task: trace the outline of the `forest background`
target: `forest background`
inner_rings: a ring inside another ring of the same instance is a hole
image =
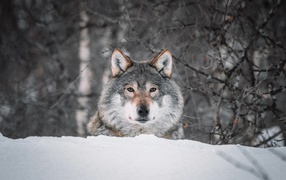
[[[67,1],[45,0],[2,0],[0,5],[0,131],[5,137],[20,138],[31,136],[87,136],[85,127],[90,117],[95,113],[101,89],[110,77],[110,57],[114,48],[120,48],[132,58],[139,61],[152,58],[163,49],[168,49],[173,53],[174,67],[173,77],[182,89],[185,101],[183,121],[186,138],[213,144],[228,144],[233,143],[254,146],[279,146],[285,142],[286,108],[286,35],[286,2],[279,0],[215,0],[211,1],[183,0],[142,0],[138,1],[118,0],[82,0]]]

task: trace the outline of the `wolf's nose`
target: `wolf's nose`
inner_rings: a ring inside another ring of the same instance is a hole
[[[138,110],[138,112],[139,116],[144,117],[146,117],[147,116],[149,112],[149,108],[147,106],[143,105],[141,105]]]

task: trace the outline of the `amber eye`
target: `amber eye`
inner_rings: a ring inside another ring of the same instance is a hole
[[[155,88],[152,88],[151,87],[150,92],[154,92],[158,89]]]
[[[126,91],[133,92],[134,92],[134,89],[130,87],[126,89],[128,90]]]

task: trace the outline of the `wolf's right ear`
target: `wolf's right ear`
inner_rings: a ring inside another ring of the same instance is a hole
[[[117,49],[115,49],[112,55],[111,64],[112,72],[112,76],[115,77],[122,74],[123,73],[130,67],[134,64],[133,63],[128,56],[124,55],[121,50]]]

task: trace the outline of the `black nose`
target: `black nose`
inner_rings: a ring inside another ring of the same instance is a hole
[[[149,108],[147,106],[143,105],[141,105],[138,109],[138,113],[140,117],[146,117],[147,116],[149,112]]]

